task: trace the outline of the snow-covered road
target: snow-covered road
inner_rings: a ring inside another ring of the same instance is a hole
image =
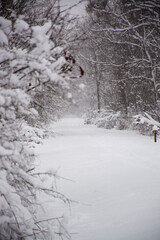
[[[94,126],[83,125],[83,120],[75,118],[65,118],[54,125],[55,132],[57,133],[57,137],[46,140],[43,146],[37,147],[36,151],[39,155],[39,160],[40,166],[44,171],[50,168],[58,169],[59,174],[64,177],[73,180],[69,181],[61,180],[58,184],[58,188],[70,198],[79,202],[72,205],[70,211],[64,213],[70,215],[68,225],[73,233],[72,240],[160,240],[160,142],[154,143],[151,137],[142,136],[134,132],[128,131],[109,130],[99,129]],[[58,211],[64,211],[62,208]]]

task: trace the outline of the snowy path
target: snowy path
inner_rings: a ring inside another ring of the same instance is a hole
[[[69,224],[72,232],[79,233],[72,236],[73,240],[160,240],[160,142],[154,143],[151,137],[142,136],[133,132],[127,131],[109,130],[99,129],[94,126],[84,126],[81,119],[71,119],[67,118],[62,120],[54,126],[55,130],[58,134],[55,138],[51,138],[45,142],[43,146],[37,148],[37,153],[40,153],[39,160],[43,170],[50,168],[59,169],[59,174],[74,181],[60,181],[58,188],[62,191],[69,197],[81,203],[73,205]]]

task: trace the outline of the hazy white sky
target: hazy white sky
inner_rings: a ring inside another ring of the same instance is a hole
[[[80,15],[84,15],[85,13],[85,3],[86,1],[84,0],[84,3],[82,3],[75,7],[71,9],[71,14]],[[74,5],[80,1],[81,0],[60,0],[61,6],[64,6],[64,8],[67,8],[73,5]]]

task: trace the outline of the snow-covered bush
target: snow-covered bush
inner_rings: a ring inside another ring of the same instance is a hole
[[[84,115],[84,123],[87,124],[93,124],[97,126],[102,128],[109,129],[115,128],[121,130],[126,129],[130,129],[139,131],[141,134],[146,135],[152,135],[155,128],[157,129],[157,132],[160,128],[160,123],[152,118],[149,114],[145,112],[141,114],[135,115],[131,115],[127,117],[123,115],[119,110],[119,112],[115,112],[111,110],[101,110],[100,112],[95,110],[94,111],[90,110],[87,114]]]
[[[108,129],[116,128],[122,130],[127,128],[129,124],[125,117],[124,118],[122,114],[119,110],[119,112],[114,112],[113,110],[109,109],[107,110],[101,110],[100,112],[95,110],[93,111],[89,111],[84,117],[85,120],[83,121],[87,124],[94,124],[99,127],[103,128]]]
[[[152,135],[153,133],[153,131],[156,127],[157,131],[160,130],[160,124],[159,122],[154,120],[148,113],[144,112],[144,113],[133,116],[133,121],[132,126],[134,130],[138,130],[141,134],[146,135]]]
[[[37,89],[42,90],[44,85],[53,88],[54,85],[59,86],[65,89],[68,85],[65,79],[65,75],[61,70],[66,58],[62,56],[55,56],[56,48],[54,44],[50,39],[51,29],[51,22],[47,21],[44,25],[31,27],[24,20],[18,19],[13,23],[10,20],[0,17],[0,134],[0,227],[0,239],[4,240],[9,239],[17,240],[30,239],[37,239],[42,240],[53,239],[56,234],[61,236],[62,234],[59,229],[62,229],[61,224],[62,216],[57,216],[47,220],[39,218],[41,211],[42,195],[47,194],[64,202],[70,202],[67,198],[56,190],[56,187],[46,185],[41,176],[52,177],[56,178],[57,174],[54,172],[38,173],[35,167],[35,157],[33,149],[34,145],[40,143],[41,139],[45,137],[45,132],[37,127],[31,124],[36,121],[38,114],[37,110],[31,107],[36,99],[35,97]],[[26,44],[23,40],[27,37]]]
[[[99,114],[97,110],[89,110],[86,114],[85,113],[83,117],[84,119],[84,123],[87,124],[95,124],[95,122]]]

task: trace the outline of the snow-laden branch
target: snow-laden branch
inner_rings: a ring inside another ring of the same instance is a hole
[[[101,32],[105,31],[108,32],[112,32],[116,33],[117,31],[117,33],[122,32],[124,32],[136,29],[147,26],[150,26],[151,24],[150,22],[146,22],[144,23],[143,23],[135,25],[131,25],[127,27],[121,28],[113,28],[109,27],[107,28],[95,29],[91,28],[91,31],[96,32]]]

